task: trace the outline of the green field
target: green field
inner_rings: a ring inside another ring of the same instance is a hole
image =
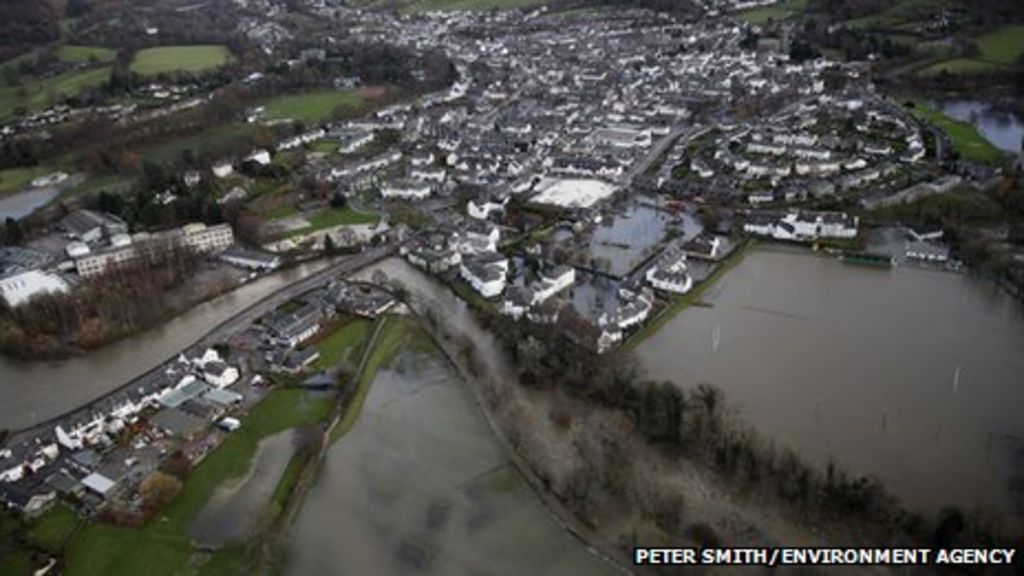
[[[356,109],[365,104],[365,100],[360,96],[352,91],[340,90],[319,90],[307,93],[287,95],[275,98],[264,104],[265,110],[265,118],[269,120],[289,120],[300,121],[307,124],[316,124],[330,119],[338,109]]]
[[[316,343],[316,347],[320,353],[320,358],[315,362],[315,367],[320,370],[326,370],[337,366],[340,362],[356,360],[352,355],[359,350],[362,343],[369,335],[372,325],[369,321],[362,319],[356,319],[347,323]]]
[[[41,166],[36,167],[22,168],[16,168],[4,170],[0,170],[0,197],[19,191],[23,187],[36,177],[52,173],[54,171],[51,167]]]
[[[175,139],[149,146],[140,152],[144,160],[163,162],[177,160],[183,151],[190,149],[200,155],[213,155],[221,153],[220,151],[234,148],[243,144],[252,144],[261,129],[257,125],[245,123],[219,125],[194,135]]]
[[[230,54],[224,45],[181,45],[149,48],[138,51],[130,67],[132,72],[142,75],[151,75],[176,72],[197,73],[214,69],[229,62]]]
[[[931,76],[945,72],[951,74],[962,74],[966,75],[1005,71],[1016,65],[1024,53],[1024,24],[1005,27],[977,38],[973,41],[978,47],[979,55],[969,58],[955,58],[934,64],[919,71],[917,75],[926,76]]]
[[[310,226],[295,231],[292,235],[303,235],[320,230],[342,225],[359,224],[372,224],[379,221],[379,216],[375,214],[364,213],[356,211],[347,207],[345,208],[329,208],[309,218]]]
[[[74,511],[62,504],[58,504],[37,519],[32,522],[29,529],[29,534],[33,541],[46,550],[55,554],[59,553],[67,537],[71,534],[79,520]]]
[[[1003,153],[980,134],[972,124],[954,119],[946,115],[937,109],[921,102],[915,102],[915,106],[909,110],[916,117],[934,125],[944,132],[950,139],[954,148],[963,158],[974,161],[991,164],[1000,164],[1004,159]]]
[[[73,96],[85,89],[99,86],[105,83],[110,77],[111,67],[101,67],[74,71],[43,80],[27,79],[21,87],[5,85],[0,87],[0,119],[12,115],[16,108],[23,107],[30,110],[42,109],[64,97]]]
[[[70,576],[98,575],[113,576],[204,574],[216,575],[242,573],[247,561],[245,550],[240,547],[224,547],[213,553],[201,553],[193,547],[186,531],[190,523],[219,486],[246,473],[259,442],[265,438],[290,428],[321,422],[329,413],[333,398],[327,396],[314,397],[299,389],[276,389],[243,419],[242,427],[231,435],[194,470],[185,483],[182,493],[168,506],[142,528],[136,529],[99,523],[91,523],[75,535],[66,552],[66,574]]]
[[[808,0],[783,0],[775,4],[768,6],[760,7],[742,11],[736,14],[739,19],[752,24],[762,24],[769,21],[777,21],[786,19],[804,10]]]
[[[985,73],[999,70],[1006,67],[993,62],[962,58],[955,58],[933,64],[922,69],[916,73],[920,76],[933,76],[945,72],[951,74],[964,74],[964,75]]]
[[[113,62],[116,56],[116,52],[111,49],[102,47],[75,45],[64,45],[56,50],[56,56],[61,60],[68,62],[97,62],[108,63]]]
[[[1015,65],[1024,53],[1024,25],[1012,25],[980,37],[975,40],[981,53],[979,59],[1005,65]]]

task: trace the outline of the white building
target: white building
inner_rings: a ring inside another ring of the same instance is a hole
[[[383,198],[389,199],[393,198],[409,200],[420,200],[428,198],[431,194],[432,190],[432,186],[428,183],[408,181],[402,181],[400,182],[392,182],[381,187],[380,193]]]
[[[69,290],[69,285],[59,275],[39,270],[27,270],[5,276],[0,279],[0,295],[10,308],[16,307],[27,302],[33,297],[41,294],[64,293]]]
[[[460,266],[460,276],[485,298],[494,298],[503,292],[506,282],[506,272],[499,264],[486,264],[475,261],[464,262]]]
[[[485,220],[493,213],[498,213],[503,212],[508,202],[508,197],[499,200],[490,197],[479,199],[472,199],[467,202],[467,214],[471,217],[476,219]]]

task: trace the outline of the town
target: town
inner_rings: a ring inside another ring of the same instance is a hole
[[[324,391],[351,385],[352,373],[325,362],[326,342],[350,323],[408,313],[404,288],[386,278],[354,280],[354,272],[396,255],[448,287],[472,309],[555,330],[600,355],[631,347],[679,311],[702,300],[706,289],[757,244],[787,244],[853,265],[962,271],[967,265],[941,229],[880,217],[886,210],[957,191],[989,192],[1009,177],[1001,167],[955,156],[947,136],[876,86],[865,63],[792,57],[793,26],[746,24],[732,14],[760,3],[705,2],[697,21],[632,7],[581,14],[538,8],[505,11],[390,13],[319,0],[304,3],[309,14],[350,30],[344,41],[357,46],[386,46],[404,56],[405,89],[388,93],[381,80],[337,69],[314,92],[332,103],[329,113],[311,114],[312,99],[281,107],[281,92],[267,100],[258,90],[278,90],[284,74],[316,74],[341,52],[341,37],[300,38],[277,22],[274,2],[245,2],[244,37],[275,62],[180,81],[164,75],[134,89],[128,104],[79,97],[5,118],[0,134],[5,147],[25,146],[72,122],[101,122],[131,129],[218,107],[227,92],[242,90],[229,125],[261,135],[234,146],[184,152],[166,165],[147,161],[132,195],[109,191],[10,216],[0,257],[0,294],[5,304],[5,348],[28,358],[97,348],[239,287],[305,264],[323,262],[320,271],[162,363],[83,406],[7,432],[0,458],[0,502],[30,518],[63,501],[85,517],[142,518],[146,481],[172,465],[192,469],[246,425],[249,413],[277,387]],[[92,176],[77,167],[56,164],[25,182],[18,192],[64,198]],[[128,301],[147,307],[164,290],[178,303],[135,313]],[[1024,248],[1006,244],[1018,276]],[[140,35],[160,36],[156,23],[140,22]]]

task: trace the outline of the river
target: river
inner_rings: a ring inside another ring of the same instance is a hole
[[[286,573],[292,576],[347,574],[510,574],[615,574],[615,569],[591,553],[557,524],[512,465],[475,404],[469,390],[434,350],[424,346],[408,346],[386,367],[378,372],[356,425],[329,450],[316,487],[309,493],[291,534],[292,551]]]
[[[927,512],[951,503],[972,509],[976,505],[1020,515],[1024,472],[1024,308],[993,285],[966,276],[908,268],[889,270],[855,267],[793,248],[763,247],[753,251],[705,295],[713,306],[687,308],[637,348],[638,358],[652,377],[671,379],[688,386],[707,381],[721,388],[747,421],[763,434],[822,464],[832,459],[852,472],[876,476],[908,506]]]
[[[1000,112],[984,102],[971,100],[954,100],[941,102],[937,105],[950,117],[973,124],[983,136],[998,148],[1004,151],[1014,153],[1021,151],[1024,140],[1024,120],[1010,112]]]
[[[265,297],[301,278],[315,273],[331,264],[330,260],[319,260],[261,278],[184,312],[164,324],[78,357],[60,361],[44,362],[24,362],[0,355],[0,428],[20,429],[75,409],[122,386],[133,378],[145,373],[193,344],[221,323]]]

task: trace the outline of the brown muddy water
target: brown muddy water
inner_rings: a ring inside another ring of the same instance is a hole
[[[639,359],[650,375],[689,386],[708,381],[722,389],[744,418],[762,434],[821,464],[834,460],[849,471],[877,477],[908,506],[929,512],[949,504],[970,508],[980,506],[1020,516],[1024,484],[1024,308],[992,284],[965,276],[905,267],[887,270],[851,266],[801,250],[765,247],[753,251],[705,295],[713,307],[693,307],[682,312],[637,348]]]
[[[293,430],[288,430],[263,439],[259,444],[246,475],[219,487],[197,516],[188,530],[193,540],[205,545],[216,546],[244,541],[255,532],[264,516],[274,492],[286,469],[295,451]]]
[[[562,529],[511,465],[476,406],[468,389],[434,351],[406,349],[377,375],[359,419],[351,431],[331,447],[316,486],[307,497],[291,534],[291,552],[286,573],[292,576],[419,574],[457,575],[468,574],[613,574],[617,572]]]
[[[162,325],[77,357],[66,360],[49,362],[24,362],[0,355],[0,428],[17,430],[73,410],[114,390],[155,367],[191,345],[217,326],[268,295],[297,280],[330,265],[330,261],[320,260],[261,278],[184,312]]]

